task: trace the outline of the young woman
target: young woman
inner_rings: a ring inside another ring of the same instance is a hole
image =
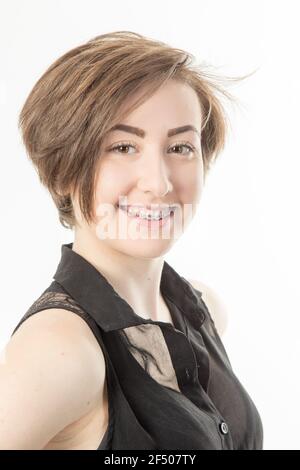
[[[61,246],[61,258],[51,283],[33,303],[17,325],[4,351],[0,379],[0,449],[261,449],[263,441],[262,423],[254,403],[234,373],[220,336],[226,321],[221,303],[210,289],[198,282],[189,282],[165,261],[164,257],[192,219],[203,190],[204,182],[211,163],[224,147],[226,130],[225,114],[215,92],[223,90],[200,68],[190,66],[191,56],[183,51],[131,32],[120,31],[100,36],[66,53],[53,64],[37,82],[26,101],[20,115],[20,125],[25,146],[42,182],[51,194],[63,226],[74,230],[74,242]]]

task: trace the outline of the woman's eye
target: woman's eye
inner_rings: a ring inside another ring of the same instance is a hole
[[[115,146],[110,149],[112,151],[119,150],[121,148],[128,148],[130,147],[135,148],[132,144],[126,143],[123,143],[119,144]],[[122,153],[129,153],[127,152],[119,152]]]
[[[176,144],[172,146],[171,149],[177,148],[181,148],[182,149],[184,147],[190,151],[186,154],[188,155],[194,152],[194,148],[191,145],[187,144]],[[179,152],[181,154],[183,152]],[[175,153],[179,153],[177,152],[175,152]]]

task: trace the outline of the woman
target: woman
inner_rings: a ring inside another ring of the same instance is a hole
[[[224,147],[226,126],[225,114],[215,91],[227,94],[200,69],[190,67],[190,54],[131,32],[120,31],[97,37],[65,54],[54,63],[37,82],[26,101],[20,115],[20,125],[25,146],[42,182],[49,191],[58,209],[59,219],[63,226],[74,230],[74,242],[62,245],[61,258],[51,283],[23,316],[14,330],[5,351],[1,379],[1,448],[32,449],[261,449],[263,437],[262,423],[254,403],[234,373],[220,337],[222,325],[222,309],[217,309],[213,294],[202,284],[189,282],[165,261],[164,257],[192,219],[211,163]]]

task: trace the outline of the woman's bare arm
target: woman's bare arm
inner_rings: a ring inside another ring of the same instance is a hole
[[[89,328],[79,316],[63,309],[50,309],[36,313],[21,324],[9,341],[5,348],[1,353],[0,366],[0,449],[24,450],[28,449],[37,450],[41,449],[59,432],[68,425],[75,421],[92,409],[96,400],[103,390],[105,374],[105,362],[100,347],[96,348],[91,336]]]

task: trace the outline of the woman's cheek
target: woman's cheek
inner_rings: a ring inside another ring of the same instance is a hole
[[[202,190],[203,183],[201,173],[198,172],[196,168],[192,171],[182,171],[180,175],[177,175],[174,187],[176,194],[179,198],[182,203],[187,204],[192,203],[198,200],[201,194]]]
[[[129,175],[120,168],[116,168],[115,165],[107,165],[102,168],[100,173],[96,184],[95,195],[96,205],[98,206],[102,203],[110,204],[115,207],[118,202],[120,197],[127,194],[130,189],[130,184],[125,178]]]

